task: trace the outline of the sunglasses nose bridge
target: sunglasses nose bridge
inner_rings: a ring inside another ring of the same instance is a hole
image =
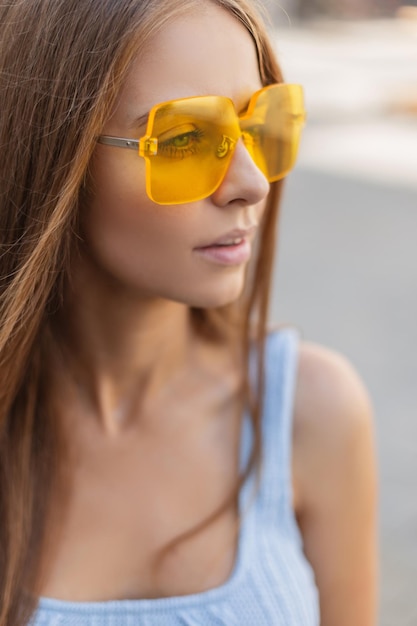
[[[246,204],[251,205],[257,204],[263,200],[269,192],[270,186],[268,181],[253,159],[245,145],[242,136],[236,142],[230,157],[225,174],[220,184],[212,195],[213,202],[219,206],[224,207],[229,205],[234,201],[238,200]]]
[[[237,140],[232,137],[228,135],[223,134],[221,141],[217,147],[215,151],[216,157],[221,159],[229,155],[235,148]]]

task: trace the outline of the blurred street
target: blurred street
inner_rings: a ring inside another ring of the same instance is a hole
[[[275,321],[296,323],[306,339],[319,342],[343,352],[356,366],[370,390],[375,409],[380,477],[382,567],[380,626],[417,626],[417,369],[415,352],[417,339],[417,118],[417,20],[384,20],[354,23],[323,21],[289,27],[284,17],[275,34],[276,48],[288,81],[305,85],[308,117],[298,166],[287,182],[280,226],[278,253],[271,317]]]

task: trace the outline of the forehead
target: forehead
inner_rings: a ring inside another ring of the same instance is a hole
[[[125,125],[148,111],[153,105],[168,100],[199,95],[222,95],[232,98],[237,109],[244,107],[250,95],[262,86],[261,82],[255,45],[249,32],[236,18],[224,9],[208,1],[196,9],[174,19],[162,27],[149,41],[145,49],[134,61],[120,95],[114,118]]]

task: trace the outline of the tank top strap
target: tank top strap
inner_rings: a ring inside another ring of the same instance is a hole
[[[263,434],[263,452],[261,482],[259,495],[263,512],[272,522],[289,522],[292,531],[294,520],[292,504],[292,454],[293,412],[298,360],[299,335],[294,328],[286,328],[281,330],[270,333],[267,339],[265,355],[265,388],[263,418],[262,422]]]

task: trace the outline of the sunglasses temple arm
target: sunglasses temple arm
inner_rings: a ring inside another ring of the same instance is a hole
[[[138,151],[139,147],[139,141],[130,139],[102,135],[97,138],[98,143],[117,147],[128,148],[133,150]]]

